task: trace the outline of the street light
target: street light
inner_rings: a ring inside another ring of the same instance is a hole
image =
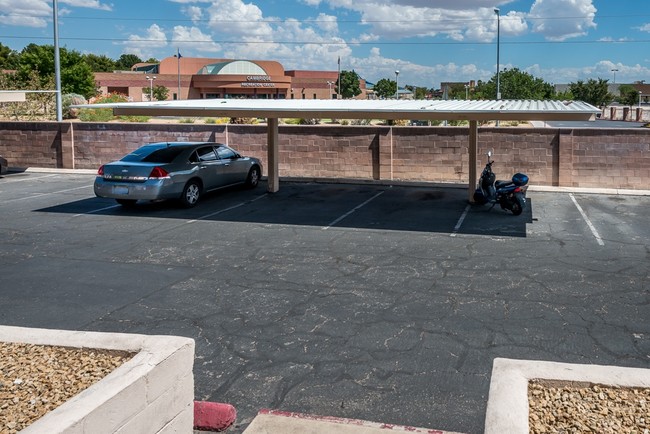
[[[494,11],[497,17],[497,71],[496,75],[497,85],[497,90],[496,99],[499,100],[501,99],[500,86],[500,8],[494,8]]]
[[[469,99],[468,94],[469,84],[465,84],[464,87],[465,85],[466,95],[466,100],[468,100]]]
[[[641,107],[641,101],[642,95],[642,91],[637,92],[639,93],[639,101],[638,106],[640,110]]]
[[[613,72],[613,83],[615,86],[616,82],[616,72],[620,71],[617,69],[611,69],[611,72]]]
[[[399,99],[398,88],[399,90],[398,83],[398,79],[399,71],[397,70],[395,71],[396,79],[396,89],[395,98],[398,99]]]
[[[54,51],[55,73],[56,99],[56,114],[57,122],[62,122],[62,98],[61,79],[60,56],[59,44],[58,23],[58,4],[57,0],[53,0],[53,18],[54,40]]]
[[[335,83],[331,81],[327,81],[328,86],[329,90],[328,100],[329,99],[333,99],[331,98],[332,94],[332,85]]]
[[[149,101],[153,101],[153,82],[156,78],[156,76],[151,76],[153,77],[147,76],[146,75],[146,79],[149,80],[150,84],[150,88]]]

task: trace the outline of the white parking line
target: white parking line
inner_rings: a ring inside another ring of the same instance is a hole
[[[4,184],[8,184],[27,181],[38,180],[51,177],[57,176],[57,174],[49,174],[51,175],[47,175],[36,177],[31,176],[23,178],[14,179],[10,179],[16,175],[5,175],[4,179],[6,179],[1,183]]]
[[[191,224],[201,220],[207,219],[216,215],[235,209],[240,207],[254,202],[267,196],[269,194],[267,193],[254,199],[244,202],[238,204],[218,211],[202,216],[192,220],[188,220],[185,224]]]
[[[8,203],[31,199],[38,198],[45,196],[53,195],[72,191],[87,188],[92,188],[92,185],[85,185],[87,186],[78,187],[62,190],[52,192],[44,193],[38,193],[31,196],[27,196],[13,199],[4,200],[3,203]]]
[[[76,217],[93,214],[96,213],[107,210],[120,207],[122,206],[118,204],[117,205],[113,205],[109,206],[103,208],[90,211],[84,213],[76,214],[72,216],[73,218]]]
[[[341,216],[330,223],[328,226],[322,227],[322,230],[326,230],[335,225],[350,215],[370,202],[384,193],[387,190],[385,190],[378,193],[372,197]]]
[[[468,213],[471,208],[471,204],[468,204],[465,209],[458,221],[451,234],[450,235],[451,237],[455,237],[460,229],[461,226]]]
[[[604,243],[596,229],[589,219],[586,214],[578,203],[573,194],[569,194],[570,197],[573,202],[582,216],[592,233],[595,237],[599,245],[604,246]]]

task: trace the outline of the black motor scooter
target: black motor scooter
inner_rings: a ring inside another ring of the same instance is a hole
[[[492,151],[487,152],[488,161],[482,173],[473,197],[476,204],[483,205],[491,203],[493,208],[498,202],[503,210],[509,210],[515,215],[520,215],[524,210],[526,206],[526,193],[528,186],[528,176],[522,173],[518,173],[514,174],[511,180],[496,180],[496,176],[492,170],[492,165],[494,161],[490,159]]]

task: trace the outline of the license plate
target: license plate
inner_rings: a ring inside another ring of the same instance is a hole
[[[129,190],[128,187],[122,186],[114,186],[113,188],[113,192],[114,194],[127,195],[129,194]]]

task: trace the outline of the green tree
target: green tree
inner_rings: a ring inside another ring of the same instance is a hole
[[[426,98],[427,90],[425,87],[415,87],[414,96],[415,94],[415,99],[424,99]]]
[[[169,89],[166,87],[161,85],[157,85],[152,88],[148,87],[142,87],[142,93],[148,97],[151,91],[153,96],[153,100],[158,101],[164,101],[168,99],[169,93]]]
[[[613,101],[614,97],[608,92],[608,80],[599,78],[597,80],[589,79],[586,83],[581,80],[574,83],[573,82],[569,84],[569,89],[575,100],[583,101],[598,107],[601,107],[606,105]]]
[[[396,94],[396,82],[390,79],[382,78],[375,84],[374,89],[375,94],[380,98],[394,98]]]
[[[88,64],[93,72],[113,72],[116,68],[116,62],[112,59],[104,55],[84,54],[83,57],[84,61]]]
[[[361,94],[360,83],[360,78],[358,74],[354,71],[345,71],[341,71],[340,78],[340,93],[343,98],[352,98],[360,94]],[[337,79],[336,88],[339,89],[339,82]]]
[[[464,100],[469,97],[469,89],[465,87],[467,85],[464,83],[453,83],[449,89],[448,94],[448,98],[458,100]]]
[[[522,71],[517,68],[507,69],[500,73],[499,81],[500,85],[501,99],[533,99],[538,100],[553,99],[555,92],[554,87],[540,78],[536,78],[532,74]],[[496,73],[488,82],[479,82],[476,87],[474,93],[477,97],[487,99],[496,99],[497,95]]]
[[[55,74],[54,57],[54,46],[30,44],[21,51],[17,72],[18,79],[24,83],[30,81],[40,89],[51,89]],[[76,93],[88,98],[96,94],[96,86],[93,73],[81,54],[75,50],[70,51],[65,48],[60,48],[61,88],[64,93]],[[34,81],[32,76],[35,72],[39,79]]]
[[[137,55],[131,54],[122,54],[116,62],[116,69],[121,70],[130,70],[132,66],[138,63],[142,63],[142,60]]]
[[[639,93],[635,87],[629,84],[624,84],[619,86],[619,92],[620,96],[617,100],[622,104],[632,106],[637,104],[639,100]]]
[[[18,58],[19,56],[17,52],[4,45],[0,42],[0,70],[13,70],[17,67],[18,63]]]
[[[168,99],[169,94],[169,90],[167,87],[160,85],[156,85],[153,89],[153,95],[155,100],[160,101],[164,101]]]

